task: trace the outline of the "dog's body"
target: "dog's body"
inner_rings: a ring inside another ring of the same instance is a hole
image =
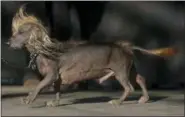
[[[116,45],[109,46],[111,45],[83,45],[85,46],[81,46],[74,48],[76,49],[71,49],[71,50],[64,54],[60,57],[59,66],[60,69],[59,70],[60,77],[62,78],[64,84],[69,84],[82,80],[90,79],[91,78],[96,78],[105,75],[106,71],[110,70],[115,71],[119,71],[120,69],[123,73],[124,72],[123,68],[121,69],[122,66],[126,66],[126,64],[130,64],[131,62],[131,56],[119,47],[114,46]]]
[[[36,61],[37,68],[39,72],[43,77],[43,79],[37,86],[35,90],[31,93],[29,93],[28,97],[23,100],[26,104],[33,102],[40,91],[45,87],[54,83],[54,88],[56,92],[56,100],[51,103],[48,103],[49,106],[55,106],[59,104],[60,92],[60,84],[72,84],[84,80],[101,78],[101,82],[107,79],[112,76],[116,78],[125,90],[123,94],[120,99],[111,101],[111,103],[118,105],[122,103],[133,89],[132,85],[130,83],[129,78],[129,74],[133,60],[132,61],[133,53],[134,49],[150,54],[159,55],[154,52],[139,48],[129,44],[123,41],[116,43],[108,44],[89,44],[85,42],[81,42],[77,43],[75,42],[70,45],[72,46],[67,45],[65,49],[65,44],[59,42],[50,38],[47,34],[47,32],[38,19],[33,16],[26,16],[23,12],[23,8],[20,8],[19,12],[15,16],[12,23],[13,35],[10,40],[10,47],[15,48],[21,48],[26,47],[29,52],[37,54]],[[144,81],[140,79],[139,84],[142,89],[144,98],[144,102],[148,101],[148,95]]]
[[[60,82],[61,80],[62,84],[71,84],[76,83],[83,80],[94,79],[99,78],[111,73],[111,76],[115,76],[116,78],[125,89],[127,94],[123,94],[125,95],[124,99],[120,100],[124,100],[130,91],[131,90],[130,85],[129,78],[128,80],[129,74],[129,69],[132,63],[131,55],[126,52],[118,46],[114,45],[102,45],[88,44],[86,45],[82,45],[71,49],[64,53],[55,60],[51,59],[48,58],[41,54],[38,55],[36,59],[37,67],[39,71],[44,78],[38,86],[38,87],[32,95],[34,94],[33,98],[34,97],[39,93],[41,89],[48,85],[52,84],[54,81],[59,80],[59,81],[55,82],[55,90],[57,93],[57,97],[60,92]],[[28,100],[31,101],[32,99]]]

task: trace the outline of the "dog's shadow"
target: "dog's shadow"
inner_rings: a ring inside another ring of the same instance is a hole
[[[112,98],[107,96],[101,96],[97,97],[93,97],[83,98],[73,100],[72,104],[76,104],[91,103],[104,103],[109,101],[113,99],[114,99],[116,98]],[[168,97],[166,96],[150,96],[150,101],[148,103],[154,102],[165,99],[166,98]],[[129,101],[130,102],[134,101],[135,102],[136,101],[137,103],[137,100],[141,97],[138,95],[136,96],[132,96],[128,97],[125,101]]]

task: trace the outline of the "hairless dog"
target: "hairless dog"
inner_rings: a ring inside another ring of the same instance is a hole
[[[160,55],[165,53],[169,53],[169,49],[161,52],[151,51],[134,46],[126,43],[122,41],[114,43],[90,44],[91,43],[84,44],[74,47],[70,49],[64,49],[65,44],[57,41],[50,38],[46,29],[36,17],[32,15],[28,15],[24,13],[24,7],[21,7],[14,17],[12,23],[12,30],[13,34],[9,41],[10,47],[16,49],[26,48],[29,52],[36,55],[36,65],[39,72],[42,75],[43,79],[37,86],[36,89],[32,92],[25,98],[23,100],[24,103],[29,104],[33,102],[36,98],[40,91],[47,86],[54,84],[54,88],[56,93],[56,99],[52,101],[47,102],[47,106],[55,106],[59,105],[60,95],[60,84],[71,84],[76,83],[83,80],[94,79],[99,78],[101,82],[107,79],[111,76],[115,76],[115,79],[118,80],[121,85],[124,89],[122,96],[116,100],[111,100],[110,103],[114,105],[119,105],[127,98],[128,94],[134,90],[129,80],[129,74],[133,60],[133,50],[138,50],[147,54]],[[143,91],[144,98],[148,95],[146,90],[144,80],[138,75],[137,80],[141,87]],[[147,99],[142,99],[138,102],[142,102]]]

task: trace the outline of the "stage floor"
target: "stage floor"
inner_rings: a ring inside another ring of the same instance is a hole
[[[2,116],[184,116],[184,96],[183,91],[150,91],[151,102],[144,104],[137,104],[136,102],[139,98],[142,92],[138,91],[131,94],[128,98],[128,100],[119,107],[116,108],[106,102],[112,99],[117,98],[121,95],[121,91],[114,92],[100,91],[83,91],[71,92],[62,94],[61,99],[61,103],[64,104],[63,106],[55,107],[30,108],[30,105],[24,105],[20,104],[20,98],[27,95],[26,90],[21,90],[23,89],[19,87],[13,88],[15,87],[2,87],[2,95],[3,93],[2,101]],[[47,93],[39,95],[36,101],[39,103],[45,101],[54,99],[54,94]],[[18,91],[19,89],[20,93],[19,94],[15,93],[14,90]],[[64,105],[68,103],[70,105]],[[69,103],[73,102],[73,104]]]

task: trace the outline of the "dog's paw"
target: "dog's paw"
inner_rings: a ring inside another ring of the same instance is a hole
[[[114,106],[115,107],[116,107],[120,106],[122,102],[119,100],[110,100],[108,103]]]
[[[60,102],[59,100],[50,100],[52,101],[47,101],[46,104],[47,107],[55,107],[59,106]]]
[[[23,97],[25,98],[21,98],[21,104],[30,104],[31,103],[31,99],[28,97]]]

